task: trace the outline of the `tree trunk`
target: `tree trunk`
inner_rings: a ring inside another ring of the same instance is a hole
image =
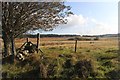
[[[9,41],[5,41],[4,44],[5,56],[11,55],[11,43]]]
[[[11,60],[13,64],[14,62],[14,58],[16,54],[15,44],[15,40],[13,36],[11,38],[11,42],[12,50],[11,48],[12,57]]]
[[[6,57],[6,56],[10,56],[11,54],[11,58],[10,59],[11,63],[14,63],[14,57],[16,54],[15,43],[14,39],[15,40],[13,36],[9,37],[3,30],[2,34],[3,32],[2,39],[3,37],[4,47],[4,52],[6,53],[2,54]]]
[[[4,44],[4,52],[6,52],[2,55],[5,56],[11,55],[11,42],[9,38],[3,30],[2,32],[2,36]]]

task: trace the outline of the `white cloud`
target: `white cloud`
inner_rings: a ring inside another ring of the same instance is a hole
[[[66,18],[68,21],[68,23],[64,25],[61,26],[67,27],[71,27],[80,26],[78,27],[84,26],[87,22],[87,18],[83,17],[85,16],[79,15],[72,15]]]
[[[70,15],[72,16],[68,17],[68,24],[80,25],[80,26],[85,24],[87,20],[86,18],[81,15]]]
[[[90,34],[106,34],[115,33],[116,32],[117,34],[117,24],[116,24],[113,26],[104,22],[97,21],[97,20],[92,18],[91,21],[92,25],[93,23],[94,25],[90,30]]]
[[[97,23],[97,21],[93,18],[90,20],[95,23]]]
[[[90,30],[90,34],[108,34],[112,31],[111,30],[110,26],[104,23],[96,23],[94,27]]]
[[[62,29],[58,28],[59,29],[53,32],[69,33],[74,34],[72,33],[80,34],[84,34],[82,35],[86,34],[90,35],[89,34],[95,35],[93,34],[104,34],[117,33],[117,28],[118,30],[117,24],[112,24],[112,26],[110,22],[109,24],[101,21],[96,20],[98,19],[85,17],[82,15],[72,15],[68,17],[67,16],[68,22],[69,23],[62,25],[61,24],[61,28]]]

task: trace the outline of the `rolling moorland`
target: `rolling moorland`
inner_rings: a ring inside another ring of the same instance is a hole
[[[3,77],[12,78],[65,78],[70,78],[74,80],[74,79],[83,80],[89,79],[96,80],[95,78],[99,79],[98,80],[103,78],[107,80],[119,80],[120,78],[120,72],[119,63],[120,65],[119,58],[119,50],[118,39],[117,35],[106,35],[90,36],[84,35],[86,36],[81,37],[78,35],[69,35],[65,36],[58,35],[60,36],[53,35],[41,36],[40,41],[39,47],[42,51],[43,53],[40,52],[36,53],[36,52],[27,57],[24,61],[17,61],[16,59],[16,63],[14,65],[12,64],[7,64],[9,63],[3,64],[2,70],[3,72]],[[25,41],[26,43],[26,37],[21,37],[23,38],[16,38],[15,43],[16,49],[21,47],[22,43],[23,45]],[[77,45],[77,50],[75,54],[74,50],[75,42],[74,38],[76,37],[78,38]],[[35,44],[36,44],[36,38],[32,36],[29,40],[30,41]],[[6,73],[6,77],[5,75]]]

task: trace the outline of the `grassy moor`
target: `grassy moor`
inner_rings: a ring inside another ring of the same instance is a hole
[[[7,77],[11,78],[30,78],[28,77],[35,78],[61,78],[82,79],[86,80],[87,79],[92,79],[94,78],[99,79],[103,79],[110,80],[119,79],[120,77],[119,72],[120,74],[120,68],[118,67],[120,63],[119,64],[118,58],[119,54],[118,53],[119,49],[118,45],[118,41],[117,37],[112,37],[108,38],[104,37],[101,37],[97,40],[78,40],[77,43],[77,51],[75,54],[74,50],[75,44],[75,40],[68,40],[71,38],[75,38],[73,37],[42,37],[44,38],[40,38],[40,42],[39,47],[42,51],[44,53],[38,52],[40,53],[35,53],[28,56],[26,58],[24,61],[15,61],[17,62],[13,65],[9,64],[3,64],[3,72],[4,74],[7,73]],[[16,42],[15,46],[17,47],[15,48],[19,48],[26,42],[26,38],[16,38],[15,42]],[[35,44],[36,44],[36,38],[29,38],[29,42],[30,41]]]

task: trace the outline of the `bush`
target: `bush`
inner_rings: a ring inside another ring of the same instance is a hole
[[[94,74],[93,68],[90,61],[84,60],[80,61],[78,61],[74,66],[75,72],[78,77],[81,78],[87,79],[91,74],[91,72],[93,76],[93,72]]]

